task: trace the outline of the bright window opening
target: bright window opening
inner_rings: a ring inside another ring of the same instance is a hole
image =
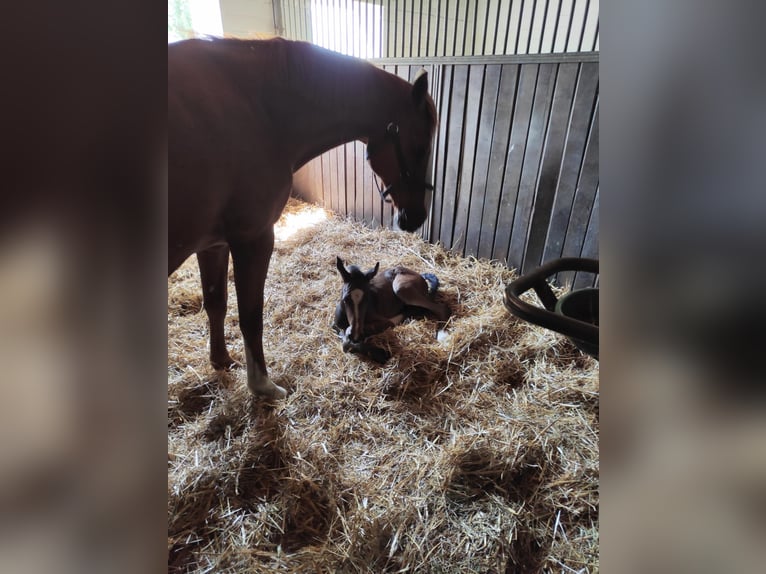
[[[369,2],[354,1],[341,4],[323,2],[319,0],[311,0],[311,12],[312,42],[325,48],[345,54],[361,58],[377,58],[382,57],[382,5]]]
[[[215,0],[168,0],[168,43],[184,39],[209,35],[216,36],[223,36],[223,29],[219,1]]]

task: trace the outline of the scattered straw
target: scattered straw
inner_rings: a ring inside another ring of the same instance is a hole
[[[304,223],[304,229],[281,228],[266,283],[265,352],[273,380],[292,391],[287,400],[271,405],[250,398],[243,368],[219,374],[207,362],[207,320],[202,308],[196,261],[192,258],[170,277],[168,291],[168,472],[169,570],[175,572],[592,572],[598,571],[598,362],[580,354],[567,339],[512,317],[502,305],[503,287],[514,275],[503,266],[457,257],[410,234],[365,228],[291,199],[282,222]],[[429,319],[409,322],[376,337],[376,343],[392,352],[392,359],[383,367],[344,352],[330,325],[342,282],[335,269],[335,255],[361,267],[405,265],[440,277],[440,296],[453,310],[446,341],[436,341],[436,323]],[[232,282],[225,334],[233,357],[244,360]]]

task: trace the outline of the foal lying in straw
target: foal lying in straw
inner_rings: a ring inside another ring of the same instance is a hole
[[[435,275],[427,273],[422,274],[401,266],[391,268],[379,273],[379,263],[365,273],[355,265],[346,266],[340,257],[336,257],[337,268],[344,281],[341,298],[336,307],[335,318],[333,326],[343,339],[343,350],[364,355],[379,363],[385,363],[391,356],[386,350],[366,344],[366,338],[401,323],[406,318],[419,317],[430,311],[440,321],[445,321],[452,315],[448,306],[433,299],[440,283]]]

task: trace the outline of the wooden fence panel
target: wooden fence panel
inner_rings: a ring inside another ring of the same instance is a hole
[[[454,66],[452,82],[451,103],[447,124],[447,143],[441,212],[440,234],[438,240],[444,245],[449,247],[452,243],[454,225],[456,201],[456,194],[459,184],[459,175],[462,164],[462,141],[468,78],[468,65]]]
[[[538,64],[526,66],[521,65],[519,83],[505,169],[503,189],[501,191],[501,199],[492,258],[503,261],[507,260],[511,237],[511,232],[513,224],[529,128],[538,69]]]
[[[578,183],[564,244],[562,256],[567,257],[577,257],[581,256],[598,186],[598,152],[599,148],[598,141],[598,103],[597,103],[587,145],[580,178]],[[557,280],[562,284],[572,283],[573,273],[561,273]]]
[[[494,129],[501,70],[501,65],[489,65],[484,69],[483,91],[477,139],[474,172],[471,188],[471,195],[465,246],[464,251],[466,255],[478,256],[479,250],[479,244],[484,215],[484,206],[488,195],[496,195],[495,191],[487,187],[489,165],[494,134]],[[494,215],[492,215],[492,223],[494,226]]]
[[[465,117],[462,127],[462,157],[460,173],[456,188],[455,211],[451,242],[445,244],[449,247],[460,252],[465,252],[465,245],[472,190],[473,179],[476,162],[477,135],[479,131],[479,118],[481,106],[482,89],[484,66],[471,66],[468,71],[468,86]],[[449,188],[444,193],[449,193]]]
[[[507,261],[509,266],[521,269],[526,245],[528,240],[529,225],[532,213],[532,205],[537,187],[540,162],[546,124],[552,99],[554,64],[541,64],[538,75],[531,121],[522,170],[521,178],[511,234],[511,241]]]
[[[598,259],[599,255],[598,248],[599,214],[599,189],[597,187],[593,205],[591,212],[584,243],[581,252],[581,256],[594,259]],[[576,273],[573,288],[578,289],[595,286],[597,281],[598,277],[594,278],[592,274],[580,273]]]
[[[434,190],[431,208],[431,217],[430,238],[439,238],[442,219],[442,207],[444,203],[444,181],[447,163],[446,159],[448,138],[447,133],[448,119],[450,111],[450,105],[453,100],[452,95],[452,80],[454,72],[454,66],[442,66],[439,91],[435,102],[439,119],[439,125],[437,130],[433,156],[434,168]]]
[[[525,273],[540,266],[552,210],[559,170],[561,164],[577,74],[578,64],[570,63],[559,66],[540,170],[536,190],[529,231],[529,239],[522,265],[522,272]]]
[[[580,69],[564,152],[557,183],[553,207],[548,230],[542,262],[545,262],[561,257],[576,188],[582,165],[582,160],[593,114],[593,109],[598,88],[598,65],[593,63],[582,63]]]
[[[491,258],[493,254],[494,242],[498,227],[498,218],[500,207],[500,201],[503,185],[506,161],[510,140],[510,133],[518,82],[519,65],[506,65],[501,67],[501,77],[495,112],[494,126],[487,177],[486,190],[483,207],[482,222],[479,238],[477,257]]]

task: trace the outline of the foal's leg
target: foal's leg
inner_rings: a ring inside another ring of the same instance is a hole
[[[407,305],[426,309],[430,311],[441,321],[445,321],[450,317],[451,312],[448,306],[442,303],[435,301],[428,295],[427,291],[428,287],[424,279],[419,276],[409,275],[397,275],[394,279],[392,286],[397,297]]]
[[[345,310],[343,305],[340,301],[336,306],[335,316],[333,324],[333,328],[340,333],[345,333],[346,329],[349,325]]]
[[[208,249],[197,254],[202,286],[204,307],[208,317],[210,334],[210,361],[215,369],[227,369],[236,364],[229,354],[226,348],[224,332],[224,324],[227,308],[227,282],[229,250],[225,245]]]
[[[274,398],[282,398],[286,396],[286,390],[272,382],[268,377],[262,344],[263,323],[264,287],[269,263],[274,243],[273,228],[269,229],[254,240],[230,244],[233,259],[240,325],[244,341],[248,387],[253,394]]]

